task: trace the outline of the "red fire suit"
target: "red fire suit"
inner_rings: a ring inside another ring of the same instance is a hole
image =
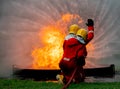
[[[75,82],[78,83],[82,81],[84,81],[85,77],[85,75],[83,67],[85,64],[85,59],[87,55],[87,54],[86,52],[86,56],[82,56],[77,59],[77,64],[78,64],[77,66],[77,70],[75,76]],[[94,35],[94,27],[92,26],[88,26],[88,32],[85,44],[86,45],[93,39]],[[84,43],[83,40],[82,42],[80,37],[77,37],[77,38],[80,43]],[[80,49],[79,51],[81,51]],[[86,47],[85,46],[85,48],[86,48]]]
[[[92,26],[88,26],[88,33],[86,41],[86,45],[87,44],[93,39],[94,35],[94,27]]]
[[[77,68],[77,70],[75,74],[73,80],[74,78],[75,82],[80,82],[81,80],[80,81],[81,76],[80,72],[82,68],[82,72],[83,70],[83,65],[85,65],[85,63],[82,64],[78,62],[82,62],[79,60],[83,59],[81,60],[85,60],[85,58],[87,55],[86,44],[92,39],[94,35],[93,31],[94,31],[93,27],[88,27],[88,33],[86,43],[81,37],[77,37],[73,34],[68,34],[70,35],[66,36],[63,46],[63,49],[64,51],[62,59],[60,61],[59,66],[62,71],[63,74],[65,79],[64,83],[67,83],[72,75],[75,69]]]

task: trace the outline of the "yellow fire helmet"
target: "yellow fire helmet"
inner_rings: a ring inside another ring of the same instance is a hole
[[[69,29],[69,33],[71,33],[76,34],[77,30],[78,32],[79,26],[76,24],[74,24],[70,26]]]
[[[78,30],[76,34],[76,35],[80,36],[85,40],[86,40],[87,34],[87,30],[86,30],[82,28]]]

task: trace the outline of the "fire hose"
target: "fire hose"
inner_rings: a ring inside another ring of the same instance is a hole
[[[68,82],[64,85],[62,89],[66,89],[69,85],[73,79],[76,72],[78,68],[79,67],[76,67],[73,72]],[[77,55],[79,50],[82,48],[84,47],[82,47],[78,49],[76,53],[76,58],[77,60]]]
[[[77,67],[76,67],[71,76],[68,82],[64,85],[62,89],[66,89],[69,85],[73,79],[76,72],[77,71]]]

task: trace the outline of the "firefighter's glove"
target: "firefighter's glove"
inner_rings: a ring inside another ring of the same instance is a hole
[[[86,25],[89,26],[94,26],[94,21],[92,19],[88,19]]]

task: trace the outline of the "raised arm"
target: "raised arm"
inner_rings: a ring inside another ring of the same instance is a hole
[[[88,19],[86,24],[88,27],[88,33],[86,41],[86,45],[87,44],[93,39],[94,35],[94,21],[92,19]]]

